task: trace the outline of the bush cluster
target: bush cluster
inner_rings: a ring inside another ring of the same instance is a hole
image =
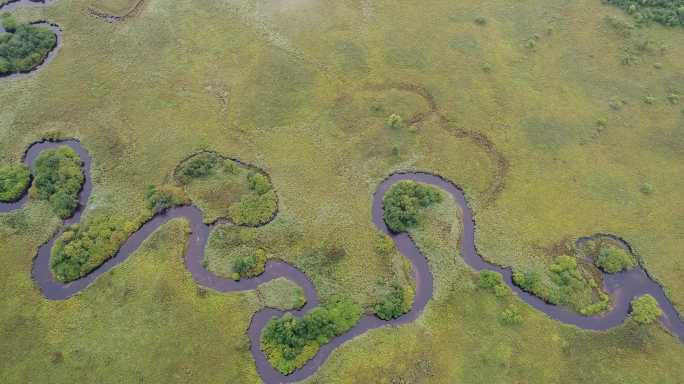
[[[202,152],[195,155],[181,163],[177,169],[176,168],[175,176],[181,183],[186,184],[195,179],[208,176],[214,173],[216,168],[223,159],[218,154],[211,152]]]
[[[43,151],[36,160],[34,173],[35,179],[30,189],[31,197],[48,201],[55,213],[62,219],[70,217],[78,206],[78,195],[83,185],[85,179],[82,167],[82,161],[76,152],[68,146],[61,146],[57,148]]]
[[[0,167],[0,202],[10,202],[18,200],[27,189],[30,182],[30,173],[27,167],[23,165],[12,165],[10,166],[4,166]]]
[[[235,224],[254,226],[268,222],[277,210],[277,196],[268,177],[262,173],[245,166],[241,166],[233,160],[226,159],[214,152],[201,152],[189,158],[179,165],[174,174],[176,180],[186,186],[187,191],[203,209],[215,210],[217,217],[229,217]]]
[[[236,258],[233,262],[232,267],[233,273],[232,278],[235,280],[239,280],[242,278],[258,276],[264,272],[267,256],[265,251],[260,248],[256,248],[244,247],[244,249]]]
[[[442,194],[434,187],[417,183],[409,180],[396,182],[387,192],[383,198],[384,219],[389,228],[394,232],[403,232],[416,225],[418,221],[418,215],[421,209],[442,201]]]
[[[608,273],[615,273],[634,268],[636,265],[636,261],[633,255],[623,248],[612,245],[606,245],[601,247],[595,261],[596,266]]]
[[[296,318],[289,313],[280,318],[272,318],[266,326],[261,336],[262,349],[273,366],[283,374],[288,374],[301,367],[316,354],[319,348],[336,336],[343,334],[357,324],[361,317],[362,311],[359,305],[349,300],[337,298],[326,304],[313,310],[301,318]]]
[[[413,301],[414,291],[411,286],[403,287],[399,283],[394,283],[389,286],[389,290],[384,296],[382,300],[374,305],[375,314],[381,319],[386,320],[390,320],[395,319],[410,311]]]
[[[684,1],[680,0],[603,0],[604,3],[611,4],[619,7],[635,17],[639,21],[645,22],[652,21],[668,26],[684,26]]]
[[[575,299],[579,292],[592,288],[591,283],[584,278],[578,267],[576,259],[570,256],[559,256],[549,269],[546,277],[540,273],[532,271],[524,272],[515,272],[513,275],[513,282],[522,289],[533,294],[554,305],[575,305]],[[607,309],[610,303],[608,296],[601,292],[599,296],[600,301],[593,303],[581,308],[575,308],[585,315],[592,315],[603,311]]]
[[[57,41],[55,33],[48,28],[17,23],[11,16],[1,16],[1,20],[6,32],[0,34],[0,75],[29,71],[39,65],[51,50],[55,48]]]
[[[635,299],[631,303],[631,318],[639,324],[645,325],[653,323],[656,319],[662,315],[662,311],[658,305],[657,300],[652,296],[647,294]]]
[[[51,266],[54,274],[61,282],[69,282],[84,276],[99,266],[116,252],[127,237],[127,233],[117,225],[110,222],[108,217],[103,216],[88,219],[82,224],[78,224],[68,227],[60,238],[56,241],[51,254]]]
[[[509,305],[500,315],[500,320],[502,324],[510,326],[518,325],[523,322],[523,318],[521,313],[519,309],[514,305]]]
[[[145,195],[148,207],[154,214],[162,212],[172,207],[189,204],[189,199],[182,189],[174,186],[167,185],[159,186],[150,185]]]
[[[504,283],[501,274],[493,271],[484,270],[479,273],[478,283],[477,283],[480,288],[486,289],[491,291],[498,297],[503,297],[509,292],[508,289]]]
[[[247,177],[248,186],[251,193],[243,195],[238,203],[233,205],[229,209],[229,213],[233,222],[239,225],[259,225],[268,222],[277,210],[277,197],[268,178],[262,174],[254,172],[250,172]]]

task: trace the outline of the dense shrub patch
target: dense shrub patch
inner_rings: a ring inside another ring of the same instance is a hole
[[[68,227],[60,238],[56,241],[51,254],[51,265],[53,273],[60,281],[67,282],[75,280],[89,273],[115,254],[128,235],[125,231],[115,224],[110,222],[107,216],[100,216],[92,218],[88,218],[83,224],[78,224]]]
[[[493,271],[484,270],[479,273],[478,282],[478,287],[492,291],[497,297],[502,297],[506,295],[509,291],[503,281],[501,274]]]
[[[51,254],[51,265],[53,273],[60,281],[67,282],[75,280],[86,275],[116,254],[127,238],[138,229],[140,225],[155,214],[172,207],[189,203],[189,200],[181,188],[167,185],[161,186],[150,186],[145,195],[149,210],[144,212],[132,221],[121,223],[111,221],[109,216],[90,216],[80,224],[76,224],[67,228],[60,238],[56,241]]]
[[[575,258],[568,256],[559,256],[549,269],[546,274],[530,271],[513,273],[513,282],[522,289],[535,295],[552,304],[570,306],[587,316],[601,312],[608,309],[610,302],[609,298],[604,292],[599,292],[599,302],[586,303],[579,300],[582,292],[591,292],[591,288],[596,288],[596,284],[593,280],[589,281],[584,277],[579,269]]]
[[[233,262],[232,267],[233,273],[232,278],[235,280],[239,280],[242,278],[258,276],[264,272],[267,256],[265,251],[260,248],[245,247],[240,247],[240,250]]]
[[[417,224],[418,220],[418,214],[421,208],[425,208],[435,203],[441,202],[442,196],[436,188],[427,185],[423,185],[412,181],[407,180],[398,182],[389,189],[383,198],[384,219],[390,229],[395,232],[403,232]]]
[[[653,21],[668,26],[684,26],[684,0],[603,0],[605,3],[614,5],[619,7],[635,17],[639,21]]]
[[[267,176],[250,167],[239,164],[233,160],[227,159],[213,152],[201,152],[184,161],[175,171],[175,177],[185,188],[192,199],[203,211],[208,222],[221,218],[228,218],[238,225],[248,225],[252,226],[266,223],[272,218],[277,209],[277,197],[270,181]]]
[[[40,64],[51,50],[57,45],[57,38],[55,33],[48,28],[17,23],[11,16],[5,15],[0,18],[6,33],[0,33],[0,75],[3,75],[20,72],[26,72],[34,68]]]
[[[636,266],[636,261],[634,257],[631,253],[624,249],[615,245],[609,244],[601,245],[598,255],[595,259],[596,266],[608,273],[616,273],[627,269],[631,269]]]
[[[631,318],[638,323],[644,325],[653,323],[656,319],[662,315],[662,310],[660,309],[656,300],[653,296],[647,294],[635,299],[631,303]]]
[[[375,304],[374,307],[375,312],[378,317],[384,320],[388,320],[395,319],[410,311],[413,302],[414,292],[413,287],[409,286],[403,287],[397,283],[390,284],[390,285],[388,290],[381,301]]]
[[[352,301],[338,298],[320,307],[314,309],[299,320],[289,313],[278,319],[274,317],[266,326],[261,337],[261,343],[262,349],[270,362],[277,370],[284,374],[288,374],[299,368],[315,355],[319,348],[330,341],[333,337],[343,334],[357,324],[361,317],[362,311],[360,306]]]
[[[12,166],[4,166],[0,167],[0,202],[11,202],[19,199],[29,186],[30,180],[30,173],[27,167],[23,165],[14,165]]]
[[[176,178],[182,183],[186,184],[190,182],[194,179],[205,177],[215,173],[217,167],[222,159],[218,154],[211,152],[202,152],[193,156],[180,164],[175,173]]]
[[[148,204],[148,208],[154,213],[158,213],[175,206],[189,204],[190,200],[182,189],[177,187],[168,185],[158,186],[151,185],[149,186],[145,196]]]
[[[82,161],[76,152],[68,146],[61,146],[57,148],[43,151],[36,160],[34,173],[35,179],[29,191],[32,197],[48,201],[57,215],[62,219],[70,217],[78,206],[78,196],[85,179],[82,167]]]
[[[522,315],[519,310],[515,305],[511,304],[500,314],[500,320],[502,324],[510,326],[522,324],[523,320]]]

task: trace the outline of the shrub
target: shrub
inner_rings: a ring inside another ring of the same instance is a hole
[[[419,209],[427,207],[435,203],[441,202],[442,196],[436,188],[430,186],[419,184],[413,181],[400,181],[393,185],[383,198],[384,219],[390,229],[394,232],[403,232],[417,224]]]
[[[250,172],[247,177],[249,188],[250,190],[255,192],[260,195],[264,194],[272,189],[271,183],[265,175],[258,173],[254,172]]]
[[[500,321],[505,325],[509,325],[509,326],[521,324],[523,320],[522,316],[518,308],[514,305],[510,305],[501,313],[500,317]]]
[[[19,24],[11,17],[3,17],[2,21],[7,33],[0,34],[0,75],[21,72],[27,72],[39,65],[47,55],[57,44],[57,37],[49,28],[34,26],[27,24]]]
[[[374,307],[375,312],[378,317],[384,320],[388,320],[395,319],[410,311],[413,299],[413,289],[410,287],[404,288],[396,282],[390,285],[389,290],[381,302],[375,304]]]
[[[46,150],[41,153],[36,160],[35,167],[35,180],[29,191],[32,197],[48,201],[57,215],[63,219],[70,217],[78,206],[78,195],[85,180],[82,168],[82,163],[77,153],[71,148],[67,146],[61,146],[56,149]]]
[[[555,261],[544,275],[534,271],[522,272],[514,272],[512,281],[522,289],[533,294],[554,305],[571,305],[580,312],[597,310],[598,306],[587,309],[587,305],[579,301],[579,297],[580,293],[589,291],[592,287],[590,283],[583,277],[581,272],[574,257],[564,256],[557,257]],[[608,299],[601,296],[601,304],[607,309]]]
[[[486,270],[482,270],[479,274],[478,282],[477,283],[480,288],[486,289],[492,291],[497,297],[501,297],[505,296],[508,292],[507,288],[500,273]]]
[[[284,374],[288,374],[304,365],[309,359],[313,357],[321,346],[327,343],[334,337],[342,334],[356,325],[361,317],[362,311],[359,305],[351,301],[337,298],[320,307],[314,309],[300,319],[296,318],[289,313],[278,319],[273,317],[266,326],[261,336],[262,349],[270,362],[277,370]]]
[[[229,209],[229,213],[232,220],[235,224],[242,225],[249,225],[253,226],[263,224],[269,221],[273,216],[277,209],[277,198],[275,192],[272,190],[261,195],[255,194],[247,194],[243,196],[237,204],[233,204]]]
[[[51,266],[54,274],[61,282],[69,282],[84,276],[99,266],[105,261],[115,254],[128,235],[115,224],[110,222],[107,216],[99,216],[94,218],[89,218],[82,224],[73,225],[67,228],[60,238],[56,241],[51,254]]]
[[[6,166],[0,167],[0,202],[10,202],[18,200],[26,190],[28,188],[30,180],[30,174],[28,168],[23,165],[15,165],[11,166]]]
[[[402,117],[397,114],[392,114],[388,117],[387,122],[387,126],[393,129],[398,129],[402,127],[403,127],[404,123]]]
[[[237,256],[233,263],[232,268],[234,274],[233,278],[236,280],[246,277],[254,277],[263,273],[265,268],[266,258],[267,260],[266,252],[262,249],[245,248],[245,252]]]
[[[214,173],[217,166],[222,159],[218,154],[211,152],[200,152],[180,164],[175,173],[176,179],[185,185],[194,179],[208,176]]]
[[[647,294],[635,299],[631,301],[631,318],[639,324],[645,325],[653,323],[656,319],[662,315],[662,310],[660,309],[656,300],[653,296]]]
[[[620,247],[611,245],[609,246],[605,246],[601,248],[598,255],[595,260],[596,266],[608,273],[615,273],[635,267],[636,261],[634,257],[626,250]]]
[[[375,249],[378,254],[385,256],[389,255],[393,253],[395,249],[394,241],[390,237],[383,234],[378,234],[377,241],[375,245]]]
[[[2,25],[5,30],[10,33],[12,33],[16,32],[17,28],[18,28],[19,24],[11,15],[3,15],[2,18]]]
[[[189,204],[190,200],[182,189],[174,186],[166,185],[158,187],[150,184],[145,196],[147,201],[148,208],[152,210],[156,214],[164,211],[172,207]]]
[[[481,288],[490,288],[492,289],[497,286],[503,284],[503,280],[501,274],[488,270],[484,270],[479,273],[479,277],[478,284]]]
[[[641,186],[640,190],[643,194],[648,195],[652,194],[654,192],[654,188],[653,185],[647,182],[646,182]]]

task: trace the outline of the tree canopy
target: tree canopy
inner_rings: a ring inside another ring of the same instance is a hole
[[[1,19],[6,32],[0,34],[0,75],[4,75],[21,72],[27,72],[37,67],[57,44],[57,36],[53,31],[46,27],[18,23],[10,16],[3,16]]]

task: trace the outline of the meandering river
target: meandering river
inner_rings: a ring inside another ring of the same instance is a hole
[[[400,172],[391,175],[379,184],[372,198],[372,220],[378,229],[392,238],[398,250],[412,263],[416,294],[410,311],[398,319],[385,321],[371,315],[365,315],[354,328],[323,346],[307,364],[290,375],[284,376],[273,368],[260,349],[260,335],[267,322],[274,316],[280,316],[286,312],[269,308],[259,311],[253,316],[248,331],[257,371],[265,383],[279,383],[299,381],[315,373],[337,347],[345,342],[374,328],[409,323],[418,318],[433,295],[433,277],[426,259],[408,235],[391,233],[383,220],[382,198],[389,187],[402,180],[410,180],[435,186],[447,193],[462,209],[461,255],[469,266],[476,270],[489,270],[501,273],[506,284],[525,302],[556,320],[586,329],[605,330],[621,324],[628,315],[630,302],[634,297],[646,294],[654,295],[663,311],[661,323],[684,343],[684,323],[659,284],[652,280],[645,270],[639,266],[632,270],[603,276],[604,290],[612,296],[613,304],[610,311],[599,316],[588,317],[548,303],[512,284],[512,270],[488,262],[477,252],[473,214],[461,189],[453,183],[433,174],[422,172]],[[194,206],[177,207],[155,216],[132,235],[112,258],[86,276],[73,282],[65,284],[55,279],[50,268],[50,252],[55,241],[63,232],[65,226],[79,222],[92,190],[90,170],[91,157],[76,139],[58,142],[41,142],[33,144],[24,154],[24,162],[31,168],[41,151],[67,144],[83,159],[85,182],[79,197],[79,206],[72,218],[64,220],[64,226],[39,248],[33,264],[32,276],[44,296],[51,300],[64,300],[83,290],[98,277],[124,261],[160,226],[175,218],[186,218],[190,225],[191,233],[184,261],[197,285],[223,292],[251,290],[264,283],[283,276],[303,287],[307,302],[303,308],[291,312],[297,316],[303,315],[319,304],[316,290],[310,279],[300,270],[282,261],[268,261],[264,273],[255,278],[236,281],[220,277],[205,269],[202,264],[206,243],[214,225],[203,224],[201,211]],[[25,196],[16,202],[7,204],[0,203],[0,212],[7,212],[22,208],[29,198]],[[610,235],[595,236],[610,236],[632,253],[631,247],[623,240]],[[578,240],[579,245],[593,237],[585,237]]]

